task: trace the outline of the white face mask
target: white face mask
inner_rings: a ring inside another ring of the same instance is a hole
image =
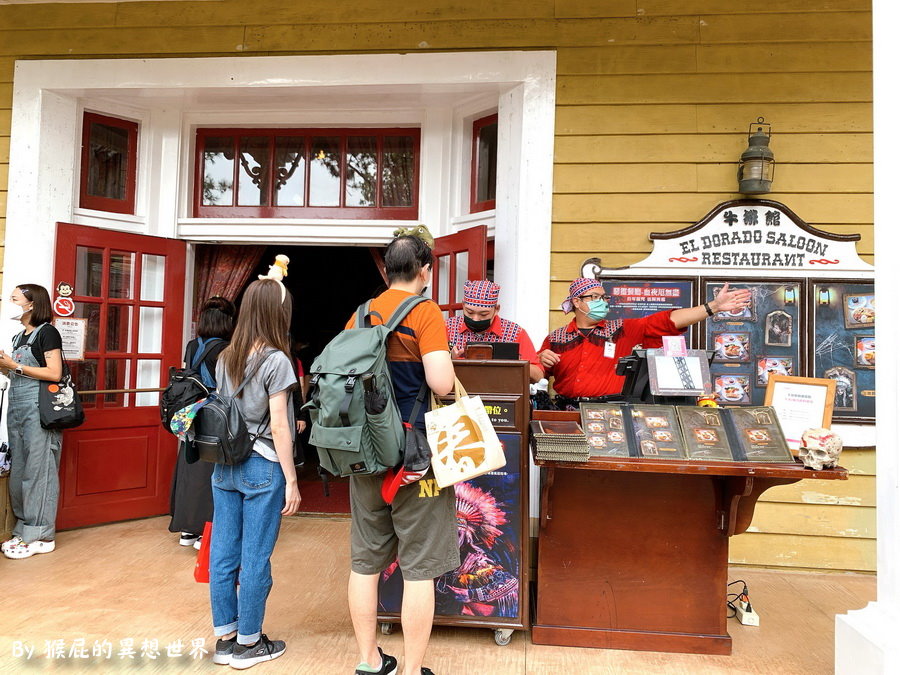
[[[29,302],[27,305],[21,306],[11,302],[4,304],[4,314],[10,314],[7,318],[13,321],[21,321],[22,317],[33,308],[33,302]]]

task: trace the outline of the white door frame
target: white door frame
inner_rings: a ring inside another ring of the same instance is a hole
[[[260,241],[294,243],[387,243],[397,223],[386,221],[311,221],[283,219],[251,223],[189,218],[192,130],[200,120],[224,119],[223,107],[257,112],[260,127],[267,119],[282,126],[306,119],[378,124],[395,119],[396,106],[387,114],[377,101],[401,96],[407,119],[420,119],[423,130],[420,217],[436,235],[452,232],[460,201],[449,194],[453,172],[468,171],[467,159],[453,152],[452,131],[455,102],[465,105],[486,97],[496,102],[500,119],[497,202],[494,232],[496,249],[503,252],[496,262],[495,278],[503,287],[504,313],[524,326],[536,341],[546,335],[548,318],[556,55],[551,51],[168,59],[18,60],[15,71],[3,293],[8,294],[17,282],[51,283],[57,220],[197,241]],[[80,210],[77,206],[81,114],[85,107],[137,119],[140,123],[137,214],[131,217]],[[338,100],[342,92],[366,101],[363,112]],[[318,110],[306,101],[321,100]]]

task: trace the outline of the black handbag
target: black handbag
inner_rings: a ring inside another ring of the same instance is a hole
[[[72,428],[79,426],[84,422],[84,413],[80,397],[76,389],[67,363],[63,360],[63,369],[62,376],[59,381],[40,381],[39,394],[38,398],[40,421],[42,428],[50,430],[58,430]]]

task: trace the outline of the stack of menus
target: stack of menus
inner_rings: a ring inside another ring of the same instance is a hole
[[[684,460],[758,462],[794,462],[793,457],[786,443],[774,409],[770,407],[720,408],[677,406],[581,403],[582,426],[593,457],[631,457]]]

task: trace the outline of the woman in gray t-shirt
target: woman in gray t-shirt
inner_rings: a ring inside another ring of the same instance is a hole
[[[288,330],[291,312],[291,299],[277,280],[263,279],[250,284],[243,299],[231,343],[222,353],[217,364],[216,377],[220,391],[226,394],[236,390],[246,378],[250,378],[236,401],[251,433],[260,435],[251,454],[243,463],[231,466],[216,464],[212,476],[214,514],[210,552],[210,592],[214,632],[218,639],[213,661],[245,668],[284,654],[285,642],[270,640],[261,632],[266,600],[272,585],[270,558],[277,538],[282,516],[297,513],[301,501],[293,459],[293,409],[289,398],[297,380],[289,356]]]

